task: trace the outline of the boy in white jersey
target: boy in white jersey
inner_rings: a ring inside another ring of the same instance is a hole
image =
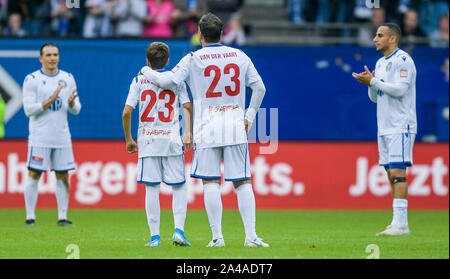
[[[236,190],[239,209],[245,229],[245,238],[244,247],[269,247],[257,235],[255,229],[255,199],[251,183],[250,164],[247,137],[248,132],[259,108],[265,93],[265,88],[262,80],[249,57],[240,50],[219,44],[221,38],[223,25],[219,18],[209,12],[200,19],[198,34],[203,48],[193,53],[186,55],[171,72],[159,73],[147,67],[142,68],[143,74],[154,83],[163,86],[178,84],[187,82],[192,92],[194,104],[194,154],[191,169],[191,177],[202,178],[204,187],[204,202],[213,236],[207,247],[221,247],[225,246],[221,225],[223,207],[220,194],[221,168],[221,158],[224,163],[224,177],[226,181],[232,181]],[[245,112],[245,101],[246,85],[252,88],[252,96],[249,108]]]
[[[390,225],[376,236],[393,235],[410,235],[407,216],[407,197],[406,168],[413,164],[413,145],[417,131],[416,108],[416,69],[413,61],[409,54],[398,48],[398,43],[401,36],[400,28],[395,24],[388,23],[380,26],[377,31],[374,41],[378,51],[385,55],[377,61],[375,70],[371,72],[365,66],[365,72],[359,74],[353,73],[353,78],[369,86],[369,99],[377,104],[378,141],[379,155],[379,163],[386,168],[391,187],[393,200],[393,219]]]
[[[69,128],[67,118],[67,111],[75,115],[79,114],[81,107],[74,78],[70,73],[58,69],[59,57],[59,48],[50,42],[41,47],[39,60],[42,64],[42,68],[26,76],[23,86],[23,105],[26,116],[30,118],[29,123],[28,153],[27,166],[29,171],[26,180],[25,193],[26,215],[26,225],[34,226],[35,222],[35,210],[38,194],[38,183],[42,172],[46,172],[50,163],[51,170],[55,171],[57,180],[56,193],[58,212],[58,226],[71,226],[72,222],[67,219],[67,215],[69,196],[69,180],[68,171],[75,169],[75,165]]]
[[[191,247],[184,234],[184,226],[187,208],[187,191],[185,183],[185,172],[183,142],[186,153],[192,146],[192,137],[191,133],[192,123],[192,108],[184,82],[178,85],[163,87],[159,87],[152,83],[141,74],[133,79],[123,113],[123,124],[125,135],[127,151],[134,154],[138,146],[138,166],[137,177],[138,183],[146,183],[146,211],[151,237],[146,246],[154,247],[161,246],[160,233],[160,208],[159,199],[160,183],[163,182],[172,187],[173,193],[172,205],[173,209],[175,229],[172,240],[175,245]],[[159,42],[154,42],[147,48],[147,64],[154,69],[164,73],[164,68],[168,63],[169,49],[166,44]],[[140,119],[138,129],[137,146],[131,135],[131,118],[132,110],[139,103],[139,115]],[[185,113],[185,129],[182,142],[180,135],[179,112],[179,104],[183,105]]]

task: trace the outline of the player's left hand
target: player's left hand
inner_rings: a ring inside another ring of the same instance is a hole
[[[78,98],[77,90],[75,89],[71,94],[68,99],[69,106],[72,108],[74,105],[74,101],[77,96]]]
[[[367,66],[364,66],[365,72],[359,73],[361,74],[353,73],[352,74],[352,75],[357,81],[367,85],[368,86],[370,86],[370,82],[374,76],[375,72],[374,71],[370,72]]]

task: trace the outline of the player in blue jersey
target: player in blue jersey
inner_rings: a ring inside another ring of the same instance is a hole
[[[416,100],[416,70],[414,62],[410,55],[398,47],[401,31],[397,24],[385,23],[378,28],[374,41],[378,52],[381,52],[384,56],[377,61],[374,71],[370,71],[366,66],[365,71],[359,74],[353,73],[355,79],[369,87],[368,94],[371,101],[377,104],[377,114],[379,161],[380,165],[385,167],[391,185],[393,201],[393,218],[391,224],[376,236],[393,236],[410,234],[407,215],[407,196],[408,190],[406,178],[406,169],[413,164],[413,148],[415,137],[417,133]]]
[[[59,48],[50,42],[41,47],[39,60],[42,64],[42,68],[26,76],[23,86],[23,101],[24,111],[29,120],[29,130],[27,166],[29,170],[25,185],[26,225],[35,225],[35,210],[38,194],[38,183],[42,173],[47,171],[49,164],[57,176],[56,195],[58,211],[58,226],[71,226],[72,222],[67,219],[67,215],[69,196],[69,178],[68,171],[75,169],[75,165],[69,128],[67,118],[67,112],[76,115],[80,113],[81,107],[74,78],[70,73],[58,69],[59,59]]]

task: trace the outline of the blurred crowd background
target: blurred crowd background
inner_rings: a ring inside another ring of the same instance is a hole
[[[188,38],[195,44],[199,42],[196,36],[198,18],[206,12],[211,11],[220,17],[225,25],[223,43],[237,45],[264,43],[297,44],[356,43],[360,45],[372,45],[372,39],[379,24],[386,21],[398,23],[402,28],[405,38],[415,44],[428,44],[434,47],[448,47],[449,35],[448,0],[379,0],[380,8],[367,8],[367,2],[376,4],[377,0],[193,0],[0,0],[0,23],[1,37],[64,37],[87,38],[121,38],[125,37],[142,38]]]

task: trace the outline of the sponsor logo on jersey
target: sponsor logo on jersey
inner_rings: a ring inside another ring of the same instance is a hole
[[[210,105],[208,108],[208,111],[211,113],[222,112],[226,112],[235,111],[239,109],[239,105],[235,104],[229,104],[231,105],[226,104],[228,105],[218,105],[214,106]]]
[[[174,132],[174,127],[170,126],[172,127],[164,128],[142,128],[141,135],[144,138],[163,138],[167,139],[171,138]]]
[[[57,111],[61,109],[63,101],[62,100],[59,96],[58,96],[55,102],[53,102],[51,106],[48,108],[52,111]]]

